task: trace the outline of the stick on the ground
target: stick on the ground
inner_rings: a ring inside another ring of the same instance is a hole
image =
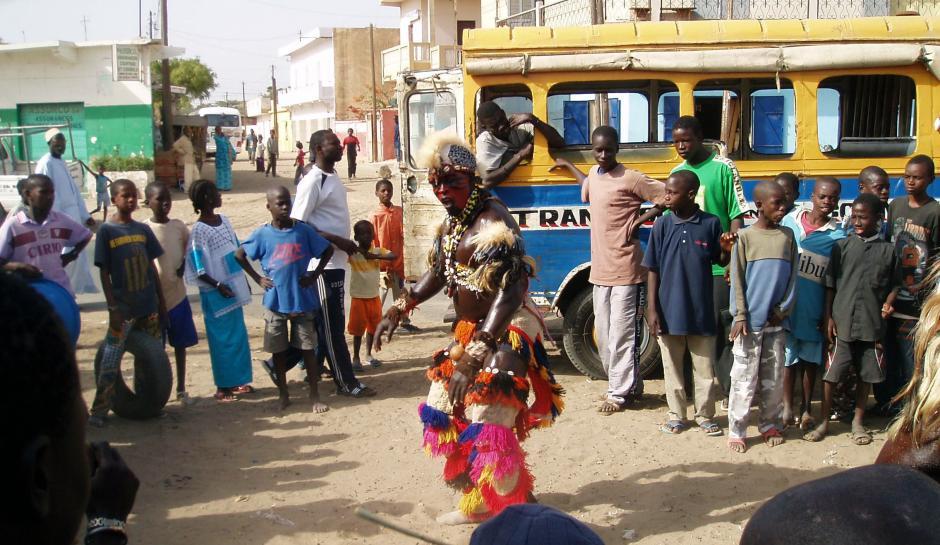
[[[447,543],[436,539],[405,527],[399,525],[369,511],[361,507],[358,507],[354,510],[356,515],[369,521],[405,535],[425,541],[434,545],[450,545]]]

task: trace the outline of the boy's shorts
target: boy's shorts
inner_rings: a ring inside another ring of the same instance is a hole
[[[109,193],[105,192],[103,193],[97,193],[96,200],[96,208],[103,208],[107,207],[110,203],[110,198]]]
[[[819,365],[823,365],[823,356],[824,350],[822,341],[813,341],[798,339],[790,335],[787,340],[785,356],[785,365],[789,367],[801,362],[813,363]]]
[[[846,341],[838,339],[834,348],[829,355],[826,372],[823,378],[826,382],[837,383],[841,381],[847,373],[849,368],[854,366],[858,372],[860,380],[866,383],[875,384],[883,382],[885,378],[883,351],[877,347],[875,342],[863,341]]]
[[[351,298],[347,330],[350,335],[357,336],[361,336],[366,332],[373,335],[382,317],[382,304],[379,297],[365,299],[359,298]]]
[[[167,340],[170,345],[175,348],[186,348],[194,346],[199,343],[190,303],[185,296],[180,303],[168,311],[167,316],[168,320],[167,329]]]
[[[301,350],[316,350],[317,342],[316,330],[312,312],[289,314],[276,312],[266,308],[264,309],[265,328],[263,342],[264,351],[275,354],[287,351],[291,346]],[[290,322],[290,332],[288,332],[288,322]]]

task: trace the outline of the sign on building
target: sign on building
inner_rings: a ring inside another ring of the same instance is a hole
[[[141,65],[140,50],[135,46],[113,45],[113,72],[115,81],[141,81]]]

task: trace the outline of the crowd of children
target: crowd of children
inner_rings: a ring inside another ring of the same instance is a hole
[[[747,207],[733,163],[704,149],[699,122],[686,116],[673,126],[674,145],[684,159],[663,184],[617,162],[619,137],[615,128],[603,126],[592,132],[591,146],[597,165],[586,175],[565,159],[556,161],[578,180],[591,213],[591,272],[599,353],[610,380],[599,412],[612,415],[636,403],[643,391],[636,346],[647,294],[646,320],[661,349],[668,409],[662,432],[675,435],[689,428],[687,391],[693,393],[693,422],[709,436],[723,435],[714,405],[727,397],[729,448],[744,453],[751,402],[757,397],[759,434],[769,446],[779,445],[786,427],[799,426],[807,441],[822,441],[834,421],[851,419],[851,439],[859,445],[872,442],[862,420],[866,412],[891,416],[899,410],[894,398],[915,373],[911,332],[920,315],[923,282],[940,241],[940,205],[926,193],[936,174],[932,159],[921,154],[908,160],[903,179],[907,195],[889,203],[889,174],[873,165],[858,174],[858,198],[836,219],[842,188],[838,179],[820,175],[808,190],[809,204],[795,207],[803,188],[798,176],[785,172],[754,187],[754,222],[744,229]],[[227,402],[253,391],[250,347],[242,309],[252,298],[246,275],[264,290],[264,350],[272,354],[272,374],[283,408],[290,404],[285,375],[295,354],[305,362],[314,412],[326,411],[317,388],[324,356],[317,354],[316,314],[322,306],[312,287],[330,263],[334,245],[305,223],[291,218],[291,193],[278,185],[266,193],[271,220],[240,243],[229,220],[217,212],[223,203],[216,185],[206,180],[194,181],[188,192],[198,218],[190,230],[181,220],[168,218],[173,201],[165,185],[153,182],[144,190],[151,217],[142,223],[132,219],[138,201],[137,187],[127,180],[111,181],[98,172],[98,209],[116,211],[98,230],[94,253],[110,315],[90,424],[102,426],[111,404],[119,363],[129,331],[139,329],[173,346],[176,365],[176,397],[186,405],[186,350],[199,343],[185,283],[198,287],[218,401]],[[356,252],[349,251],[351,303],[346,328],[353,341],[353,371],[382,365],[372,354],[373,337],[387,292],[397,299],[404,285],[402,208],[392,204],[391,171],[385,166],[375,187],[378,209],[353,227]],[[88,244],[92,233],[52,212],[49,179],[34,174],[23,185],[23,202],[0,229],[0,264],[7,270],[48,277],[69,289],[62,267]],[[74,248],[59,259],[28,252],[29,240],[65,234],[60,246]],[[817,374],[823,376],[822,410],[815,420],[811,409]],[[656,218],[644,253],[638,239],[639,226]],[[304,175],[304,145],[297,143],[297,176]],[[872,388],[877,402],[866,407]],[[260,261],[260,275],[250,261]],[[359,358],[365,336],[365,358]]]

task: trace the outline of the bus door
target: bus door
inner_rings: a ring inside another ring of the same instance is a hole
[[[432,134],[442,131],[448,131],[460,136],[464,135],[463,90],[460,71],[436,71],[408,75],[399,85],[398,96],[402,154],[399,166],[401,181],[399,192],[402,200],[405,241],[404,250],[404,263],[406,280],[414,281],[427,271],[427,256],[436,234],[446,215],[427,182],[427,171],[417,167],[415,159],[426,138]]]

